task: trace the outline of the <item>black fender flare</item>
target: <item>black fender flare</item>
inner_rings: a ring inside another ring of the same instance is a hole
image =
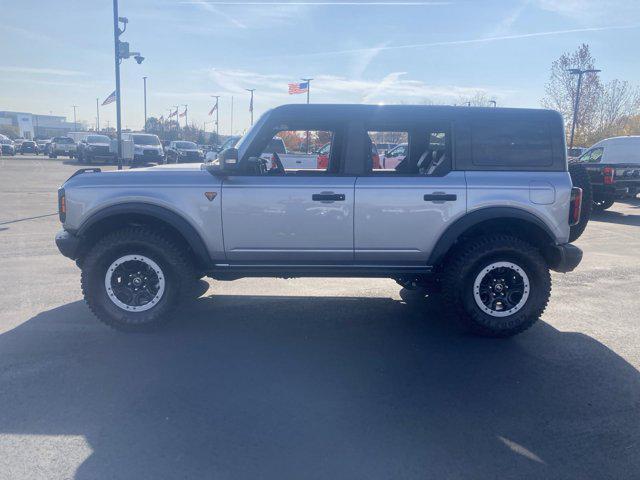
[[[164,207],[152,204],[139,202],[129,202],[112,205],[95,212],[88,218],[84,221],[75,233],[77,236],[81,237],[87,232],[97,223],[107,218],[120,215],[135,214],[152,217],[169,225],[178,231],[186,240],[194,254],[199,265],[203,268],[209,268],[212,263],[210,255],[202,238],[193,226],[185,219],[178,214]]]
[[[452,223],[438,239],[432,251],[428,261],[428,265],[433,266],[440,262],[449,250],[462,234],[469,229],[485,221],[502,218],[523,220],[538,227],[548,236],[549,244],[555,244],[555,236],[545,222],[535,215],[527,211],[513,207],[486,207],[468,213]]]

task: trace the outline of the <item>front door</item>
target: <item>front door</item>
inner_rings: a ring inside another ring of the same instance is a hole
[[[333,152],[328,164],[318,165],[317,159],[319,147],[336,140],[335,131],[295,131],[277,132],[276,137],[282,139],[286,147],[286,153],[276,154],[267,162],[266,171],[235,175],[226,178],[222,185],[222,215],[224,242],[227,259],[230,264],[280,265],[328,265],[353,262],[353,225],[355,176],[344,176],[339,173],[337,152]],[[283,167],[292,163],[286,161],[285,154],[307,159],[305,165],[312,163],[315,168],[298,169]],[[257,158],[264,156],[262,152]]]

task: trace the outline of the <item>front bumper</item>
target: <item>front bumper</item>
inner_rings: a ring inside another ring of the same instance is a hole
[[[572,271],[578,266],[582,259],[583,253],[581,249],[571,244],[563,244],[559,245],[551,245],[543,249],[543,254],[549,266],[549,268],[555,271],[564,273]]]
[[[69,232],[65,230],[61,230],[56,234],[55,239],[56,245],[63,256],[72,259],[76,261],[80,243],[80,239],[76,236]]]

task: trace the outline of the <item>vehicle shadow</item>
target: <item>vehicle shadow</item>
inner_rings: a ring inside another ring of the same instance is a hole
[[[636,226],[640,226],[640,215],[632,214],[625,214],[620,212],[609,210],[603,211],[593,211],[590,220],[592,221],[618,224]],[[631,208],[637,208],[636,206]]]
[[[402,299],[334,297],[211,296],[184,307],[167,330],[147,335],[120,334],[98,324],[80,301],[43,312],[0,337],[0,435],[82,435],[92,451],[74,474],[77,479],[114,478],[337,479],[510,478],[631,478],[640,475],[638,456],[640,377],[632,366],[597,340],[576,332],[560,332],[543,321],[521,336],[508,340],[481,339],[466,335],[443,318],[443,313],[432,299],[403,291]],[[72,461],[74,455],[58,446],[54,462]],[[39,460],[32,456],[23,461],[37,464]]]

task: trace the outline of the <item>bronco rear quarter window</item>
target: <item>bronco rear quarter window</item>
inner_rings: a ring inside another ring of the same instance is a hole
[[[472,164],[477,167],[531,167],[536,168],[553,166],[554,161],[551,131],[547,122],[531,120],[511,120],[509,121],[498,121],[472,122],[471,130]]]

